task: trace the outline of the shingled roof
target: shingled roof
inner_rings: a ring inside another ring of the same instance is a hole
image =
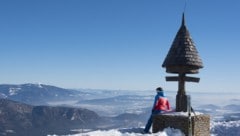
[[[182,19],[182,23],[180,28],[177,33],[170,49],[162,65],[162,67],[166,67],[166,71],[170,73],[180,73],[179,70],[180,69],[186,73],[198,73],[198,69],[201,68],[203,68],[203,64],[201,59],[196,48],[188,30],[185,24],[185,20],[184,15],[183,13]]]

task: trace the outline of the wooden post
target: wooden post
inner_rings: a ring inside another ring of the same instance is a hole
[[[179,73],[178,88],[178,92],[176,98],[176,111],[182,112],[180,111],[182,111],[186,112],[187,110],[187,99],[185,89],[185,82],[184,77],[185,79],[185,73]]]
[[[185,89],[185,73],[179,73],[178,87],[178,95],[185,95],[186,94]]]
[[[186,73],[179,73],[179,75],[178,76],[166,77],[166,81],[178,81],[178,92],[176,96],[176,110],[177,112],[181,112],[182,111],[187,112],[187,97],[185,89],[185,82],[199,82],[200,78],[192,77],[190,77],[186,76]]]

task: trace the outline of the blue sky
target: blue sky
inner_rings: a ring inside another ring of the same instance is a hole
[[[0,0],[0,83],[20,84],[23,83],[34,83],[39,82],[69,88],[123,89],[138,90],[149,90],[154,89],[158,86],[161,86],[167,90],[177,90],[177,82],[170,83],[165,81],[165,76],[169,75],[165,71],[161,66],[176,34],[180,26],[185,0],[111,0],[9,0]],[[225,0],[202,0],[200,1],[188,0],[185,12],[186,23],[204,64],[204,68],[200,70],[200,73],[193,76],[202,78],[199,84],[191,83],[186,84],[187,91],[232,92],[236,92],[240,91],[240,86],[239,82],[240,72],[239,54],[240,48],[240,1],[236,0],[229,1]]]

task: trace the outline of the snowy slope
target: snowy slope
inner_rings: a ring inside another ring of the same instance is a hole
[[[227,121],[219,122],[211,122],[211,131],[212,135],[219,136],[240,136],[240,120],[236,120],[238,121],[233,121],[225,122]]]
[[[162,132],[155,133],[151,134],[142,134],[143,130],[143,128],[132,128],[130,129],[119,129],[101,130],[97,130],[88,132],[84,132],[84,130],[83,130],[77,134],[71,135],[67,135],[70,136],[184,136],[184,135],[181,131],[177,129],[167,128]],[[240,136],[240,120],[236,121],[224,122],[212,122],[211,125],[211,136]],[[51,135],[54,136],[58,136],[56,135]]]
[[[184,136],[184,135],[181,131],[177,129],[167,128],[162,132],[150,134],[142,134],[143,130],[143,128],[132,128],[130,129],[119,129],[101,130],[97,130],[88,132],[84,132],[84,129],[83,131],[73,135],[67,135],[70,136]],[[236,121],[224,122],[212,122],[211,125],[211,136],[240,136],[240,120]],[[55,135],[54,135],[52,136],[57,136]]]
[[[99,130],[88,132],[83,132],[78,134],[70,135],[67,136],[184,136],[184,135],[181,131],[177,129],[167,128],[162,132],[155,133],[151,134],[143,134],[143,128],[134,128],[130,129],[119,129],[103,130]],[[51,136],[56,136],[57,135],[53,135]],[[52,135],[48,135],[50,136]]]

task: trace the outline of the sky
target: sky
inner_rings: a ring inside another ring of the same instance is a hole
[[[225,93],[240,92],[240,65],[239,61],[240,55],[240,0],[202,0],[200,1],[192,0],[97,0],[2,0],[0,2],[0,84],[7,84],[40,83],[53,85],[66,88],[82,88],[103,89],[126,90],[153,90],[160,85],[166,90],[177,90],[177,82],[165,82],[165,76],[174,76],[174,74],[168,74],[161,66],[176,34],[181,24],[182,13],[185,12],[185,18],[187,27],[195,44],[200,56],[203,60],[204,68],[199,70],[201,72],[190,76],[201,77],[200,83],[187,83],[186,88],[187,92],[216,92]],[[187,3],[184,11],[185,1]]]

